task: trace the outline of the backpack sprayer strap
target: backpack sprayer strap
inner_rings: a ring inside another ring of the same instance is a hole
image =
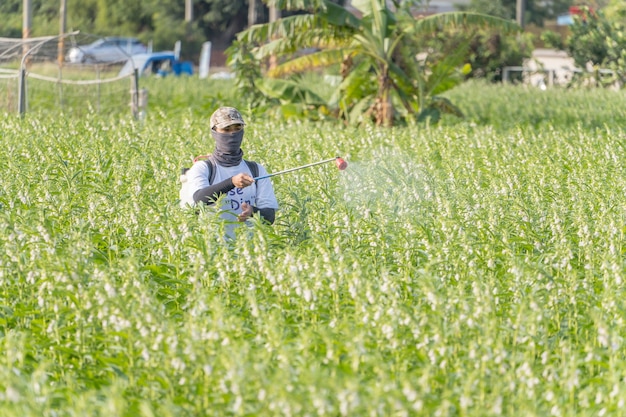
[[[216,174],[217,168],[216,164],[211,155],[203,155],[195,157],[193,161],[194,163],[198,161],[203,159],[206,164],[209,171],[208,177],[210,186],[212,185]],[[253,161],[244,160],[246,163],[251,173],[253,178],[258,177],[259,173],[259,169],[257,163]],[[183,167],[181,170],[180,182],[183,183],[187,181],[186,174],[190,168]]]

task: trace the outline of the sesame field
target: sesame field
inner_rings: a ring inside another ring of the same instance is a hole
[[[623,92],[596,90],[540,90],[468,83],[446,95],[466,113],[466,119],[443,119],[439,126],[413,125],[388,129],[346,127],[328,122],[276,122],[238,104],[248,124],[243,143],[246,158],[262,163],[271,173],[340,155],[350,164],[344,172],[328,163],[272,178],[280,208],[273,227],[254,220],[229,243],[219,237],[223,227],[213,209],[185,210],[178,207],[179,173],[197,155],[210,153],[214,147],[208,129],[208,114],[223,102],[208,90],[191,104],[183,101],[173,78],[151,92],[152,107],[143,123],[126,116],[89,115],[71,119],[54,114],[0,115],[0,413],[3,417],[344,416],[626,416],[626,97]],[[156,96],[172,94],[159,105]]]

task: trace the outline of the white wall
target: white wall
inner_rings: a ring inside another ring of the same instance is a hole
[[[470,0],[431,0],[429,3],[430,9],[435,12],[443,12],[454,11],[458,10],[454,7],[457,5],[469,5]]]
[[[423,7],[429,6],[429,12],[443,12],[454,11],[456,10],[455,5],[469,5],[470,0],[423,0],[422,3]],[[392,2],[388,0],[388,6],[393,6]],[[350,6],[350,1],[346,1],[346,6]]]

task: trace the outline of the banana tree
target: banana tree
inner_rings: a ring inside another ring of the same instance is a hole
[[[414,17],[408,7],[402,7],[396,0],[391,7],[386,0],[352,0],[352,6],[359,14],[354,14],[344,7],[326,0],[271,0],[267,4],[285,9],[306,9],[310,13],[284,17],[272,23],[255,25],[238,34],[238,43],[247,45],[260,63],[272,56],[278,57],[280,64],[265,73],[265,77],[280,78],[296,73],[340,64],[343,79],[334,102],[328,104],[336,106],[340,115],[350,121],[358,121],[367,118],[373,119],[377,125],[392,126],[397,106],[403,106],[403,114],[415,116],[425,111],[425,103],[429,102],[428,94],[438,90],[432,86],[425,88],[434,72],[441,75],[442,63],[434,63],[417,78],[411,68],[419,64],[414,59],[416,51],[412,51],[409,57],[400,57],[400,46],[445,28],[480,26],[495,27],[506,33],[520,29],[515,23],[486,15],[463,12],[442,13],[426,17]],[[439,103],[435,106],[444,111],[454,106]],[[316,51],[305,55],[296,53],[306,49]]]

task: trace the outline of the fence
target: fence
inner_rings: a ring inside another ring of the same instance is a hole
[[[119,75],[119,70],[123,62],[101,63],[68,63],[65,59],[70,49],[79,43],[87,41],[84,37],[77,39],[77,32],[61,36],[37,38],[26,41],[15,39],[0,38],[0,110],[9,113],[44,112],[49,111],[80,115],[88,112],[107,113],[115,113],[130,112],[137,117],[148,99],[140,100],[139,77],[136,71],[126,75]]]
[[[589,86],[609,86],[618,89],[622,88],[622,75],[610,69],[598,69],[594,71],[584,71],[578,68],[572,69],[561,68],[557,69],[543,68],[537,68],[518,66],[507,66],[503,68],[502,79],[503,83],[514,82],[516,81],[542,88],[557,86],[567,86],[572,84],[577,78],[581,80],[581,84]],[[515,79],[512,75],[518,75]]]

